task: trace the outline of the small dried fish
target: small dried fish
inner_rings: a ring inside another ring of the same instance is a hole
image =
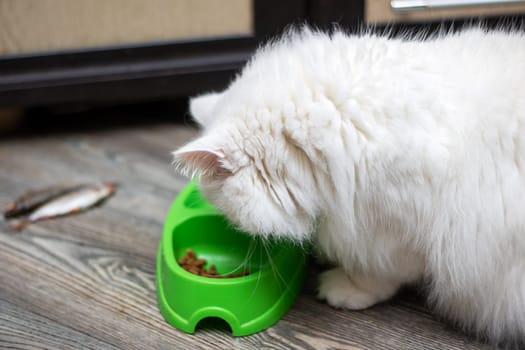
[[[10,226],[11,229],[18,231],[27,226],[28,224],[61,216],[73,214],[87,209],[99,203],[114,193],[117,187],[116,183],[110,182],[89,186],[84,186],[77,190],[70,192],[55,199],[43,205],[29,215],[29,217],[18,222]]]
[[[16,198],[16,199],[8,204],[3,213],[4,218],[8,219],[27,214],[44,204],[60,196],[79,189],[82,185],[78,186],[54,186],[37,190],[29,191]]]

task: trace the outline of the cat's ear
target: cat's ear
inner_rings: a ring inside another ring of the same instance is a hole
[[[221,148],[211,146],[204,136],[194,141],[173,152],[175,166],[182,174],[188,177],[201,176],[210,177],[228,176],[232,174],[231,170],[228,164],[226,152]]]
[[[194,119],[203,127],[205,127],[210,124],[214,117],[215,117],[213,113],[215,107],[219,101],[222,95],[221,93],[208,93],[191,98],[189,105],[190,112]]]

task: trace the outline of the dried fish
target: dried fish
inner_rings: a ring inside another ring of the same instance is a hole
[[[22,229],[29,224],[35,222],[72,214],[85,210],[99,203],[114,193],[117,187],[116,183],[110,182],[89,186],[84,186],[77,190],[70,192],[55,199],[43,205],[28,216],[28,218],[21,220],[10,226],[10,228],[17,231]]]
[[[36,190],[32,190],[25,193],[18,197],[13,201],[8,204],[3,213],[4,219],[12,218],[27,214],[44,204],[60,196],[79,189],[85,185],[78,185],[76,186],[54,186]]]

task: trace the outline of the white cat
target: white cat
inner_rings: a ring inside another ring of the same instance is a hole
[[[178,168],[188,176],[199,175],[204,194],[241,228],[258,235],[278,235],[302,241],[313,240],[321,251],[340,267],[322,273],[318,295],[336,308],[363,309],[389,298],[403,285],[415,282],[425,283],[430,303],[436,311],[469,330],[495,341],[525,338],[525,35],[516,33],[472,29],[456,34],[443,34],[426,40],[395,38],[370,34],[351,36],[339,32],[329,35],[305,29],[285,36],[259,50],[251,61],[224,92],[200,96],[191,100],[191,113],[204,128],[203,135],[174,153]]]

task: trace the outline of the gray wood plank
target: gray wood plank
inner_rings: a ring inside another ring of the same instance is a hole
[[[220,329],[205,328],[190,336],[170,327],[158,312],[155,289],[155,258],[165,216],[172,200],[187,181],[176,174],[170,166],[170,152],[197,134],[193,128],[165,123],[139,128],[130,128],[0,140],[0,204],[28,189],[62,182],[73,183],[103,179],[115,180],[121,184],[117,194],[100,207],[79,215],[35,224],[18,234],[7,233],[4,222],[0,228],[0,308],[8,310],[0,316],[0,345],[17,343],[20,348],[38,348],[38,337],[42,336],[47,348],[71,348],[83,342],[94,348],[144,349],[207,348],[246,349],[489,349],[488,345],[476,341],[440,321],[425,308],[421,298],[415,298],[413,293],[406,293],[391,301],[361,312],[335,310],[316,300],[314,294],[317,268],[312,268],[307,285],[290,311],[275,326],[252,336],[236,338]]]
[[[50,320],[6,301],[0,299],[0,349],[18,349],[22,350],[37,349],[88,350],[104,349],[111,350],[119,349],[97,339]]]

